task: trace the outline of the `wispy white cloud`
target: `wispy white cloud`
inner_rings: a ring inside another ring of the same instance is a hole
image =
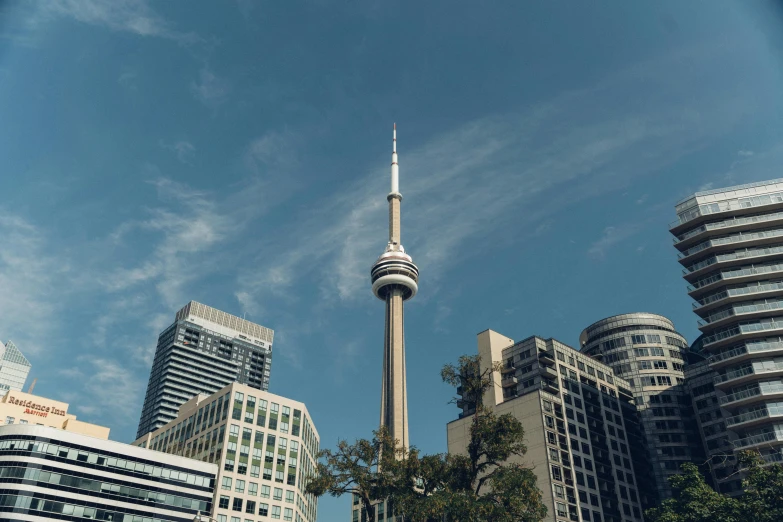
[[[192,93],[195,98],[207,106],[212,108],[216,108],[227,100],[231,89],[230,83],[225,79],[218,77],[208,66],[204,66],[199,73],[199,79],[191,82],[190,87]]]
[[[68,292],[67,280],[79,277],[72,272],[69,258],[50,252],[49,238],[36,226],[19,216],[0,209],[0,235],[3,239],[0,248],[0,337],[4,342],[12,338],[24,353],[31,355],[43,353],[52,333],[58,328],[57,301],[53,296],[63,299]]]
[[[151,8],[147,0],[43,0],[38,3],[39,10],[33,22],[55,17],[67,17],[86,24],[104,27],[111,30],[131,33],[140,36],[149,36],[170,39],[185,45],[195,43],[201,40],[195,33],[177,31],[167,21]]]
[[[595,259],[604,259],[611,248],[631,237],[637,234],[642,228],[640,224],[636,223],[630,223],[616,226],[609,226],[605,228],[600,238],[591,244],[587,252],[589,256]]]
[[[121,224],[113,237],[115,241],[121,240],[122,236],[136,230],[156,234],[157,238],[148,256],[144,257],[133,266],[119,268],[101,278],[101,283],[110,291],[126,290],[139,284],[152,282],[165,303],[174,308],[187,300],[187,296],[183,291],[186,284],[209,273],[218,264],[203,257],[195,258],[194,254],[207,252],[227,238],[239,228],[229,215],[221,212],[207,194],[164,178],[153,182],[162,200],[172,203],[171,208],[161,207],[148,210],[150,217],[145,220]]]
[[[184,164],[190,164],[195,155],[196,147],[188,141],[184,140],[180,140],[172,143],[168,143],[163,140],[159,140],[159,145],[163,148],[171,151],[175,153],[179,161]]]
[[[754,151],[750,150],[739,150],[736,155],[748,157],[754,155]]]

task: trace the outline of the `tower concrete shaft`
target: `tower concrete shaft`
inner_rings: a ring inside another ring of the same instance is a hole
[[[377,297],[385,301],[386,310],[385,317],[384,350],[380,424],[388,429],[391,436],[406,449],[409,445],[404,329],[404,302],[414,296],[418,290],[418,269],[402,246],[400,238],[401,204],[402,196],[399,191],[399,183],[396,144],[396,126],[395,124],[391,170],[391,191],[387,197],[389,204],[389,239],[385,252],[378,258],[371,271],[372,290]]]

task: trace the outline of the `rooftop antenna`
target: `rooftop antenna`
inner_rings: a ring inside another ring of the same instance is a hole
[[[27,392],[28,394],[32,394],[34,388],[37,382],[37,378],[34,378]]]

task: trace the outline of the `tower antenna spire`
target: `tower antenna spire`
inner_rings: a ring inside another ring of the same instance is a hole
[[[389,204],[389,240],[385,251],[378,259],[371,270],[372,292],[381,300],[386,303],[382,389],[381,396],[381,425],[387,427],[391,436],[404,448],[409,448],[408,433],[407,386],[405,356],[404,329],[404,302],[415,296],[418,290],[418,269],[402,246],[400,236],[401,206],[402,196],[399,191],[399,177],[396,142],[396,122],[393,126],[393,145],[391,169],[391,191],[386,198]]]
[[[393,149],[392,153],[391,174],[391,194],[399,194],[399,173],[398,160],[396,146],[396,122],[393,125]]]

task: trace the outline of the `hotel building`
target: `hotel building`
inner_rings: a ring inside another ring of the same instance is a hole
[[[262,326],[199,303],[192,301],[176,313],[175,322],[160,334],[154,358],[137,432],[137,438],[162,426],[176,417],[179,407],[195,395],[202,394],[211,395],[232,382],[239,382],[260,390],[268,390],[271,367],[273,331]]]
[[[654,500],[655,488],[643,482],[650,474],[644,452],[636,451],[642,444],[638,413],[633,403],[631,387],[625,380],[615,377],[610,367],[556,340],[531,337],[518,342],[488,329],[477,336],[483,370],[501,361],[503,370],[493,374],[494,386],[485,396],[484,404],[498,414],[510,413],[523,423],[528,451],[521,463],[532,466],[548,512],[546,521],[603,522],[642,521],[642,513]],[[460,400],[457,405],[463,408],[460,418],[447,424],[448,453],[464,453],[469,442],[472,412]]]
[[[318,433],[304,404],[239,383],[232,383],[210,396],[198,395],[182,405],[175,419],[136,440],[134,445],[218,465],[217,484],[211,516],[221,522],[239,522],[275,520],[302,522],[315,522],[317,513],[317,499],[304,493],[306,479],[314,472],[319,445]]]
[[[748,449],[758,450],[768,462],[783,462],[783,304],[783,178],[769,181],[699,192],[676,204],[677,219],[670,228],[688,286],[688,294],[694,300],[693,309],[700,318],[698,326],[702,333],[700,346],[712,372],[712,384],[721,407],[717,421],[712,415],[706,420],[700,415],[700,419],[714,439],[726,443],[710,451],[714,462],[731,461],[731,452]],[[740,477],[735,475],[721,480],[720,490],[729,493],[738,490]]]
[[[668,480],[671,475],[679,473],[683,462],[703,462],[705,458],[689,392],[685,385],[685,367],[688,356],[688,345],[684,337],[677,332],[672,322],[663,316],[649,313],[631,313],[614,316],[598,321],[587,328],[580,335],[581,351],[610,366],[614,375],[627,381],[633,393],[635,402],[639,411],[654,483],[659,499],[672,497],[672,490]]]
[[[0,425],[34,425],[45,426],[100,439],[108,439],[109,433],[109,428],[77,420],[76,416],[68,413],[69,404],[18,391],[9,391],[0,400]]]

